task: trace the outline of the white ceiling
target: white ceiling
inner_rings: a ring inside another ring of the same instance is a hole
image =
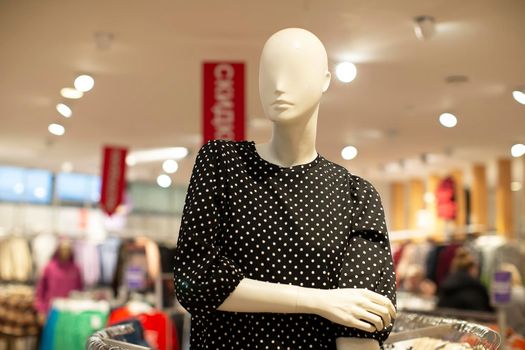
[[[160,147],[185,146],[190,148],[190,157],[180,162],[180,171],[172,176],[175,182],[187,182],[201,138],[201,63],[206,60],[241,60],[247,63],[247,139],[264,142],[270,137],[270,124],[264,119],[257,89],[258,58],[264,42],[273,32],[286,27],[301,27],[311,30],[325,43],[333,70],[338,61],[349,58],[358,66],[358,77],[349,85],[334,80],[322,103],[318,125],[317,150],[327,158],[367,177],[384,177],[381,167],[390,162],[408,158],[417,158],[424,152],[447,154],[446,159],[433,167],[441,170],[475,161],[510,155],[510,146],[516,142],[525,142],[525,107],[512,100],[511,90],[525,83],[525,0],[344,0],[248,1],[244,0],[214,1],[145,0],[79,1],[57,0],[0,0],[0,163],[58,169],[64,161],[71,161],[76,171],[98,173],[102,145],[107,143],[130,146],[132,150]],[[90,72],[95,78],[95,88],[79,100],[72,102],[73,117],[67,120],[60,118],[54,106],[61,101],[60,88],[70,86],[78,72]],[[418,41],[414,35],[412,18],[419,15],[433,15],[438,23],[436,36],[430,41]],[[161,170],[158,164],[136,166],[130,170],[130,178],[155,178]],[[446,111],[455,112],[460,122],[455,129],[446,129],[437,122],[439,114]],[[97,48],[94,33],[106,30],[114,35],[112,46],[105,50]],[[358,157],[351,161],[342,160],[340,150],[349,143],[360,149]],[[47,125],[61,120],[67,129],[63,137],[49,135]],[[468,83],[446,84],[445,78],[451,75],[467,75]],[[411,175],[426,172],[428,168],[411,171]]]

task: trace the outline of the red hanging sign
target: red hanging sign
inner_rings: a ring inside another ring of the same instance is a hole
[[[244,140],[245,134],[244,126],[245,122],[245,63],[219,62],[207,62],[203,64],[203,143],[213,139]]]
[[[103,159],[102,180],[100,202],[101,207],[108,215],[112,215],[118,206],[122,201],[125,188],[125,180],[126,162],[127,148],[105,146],[103,152]]]

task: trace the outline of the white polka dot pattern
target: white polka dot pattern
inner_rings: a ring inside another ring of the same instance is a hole
[[[245,277],[268,282],[290,284],[313,288],[326,289],[353,287],[368,288],[387,296],[395,302],[395,280],[387,232],[379,196],[370,183],[320,155],[311,162],[290,167],[282,167],[264,160],[257,152],[253,141],[211,140],[202,146],[197,155],[185,201],[175,256],[175,289],[178,300],[192,314],[190,349],[336,349],[335,338],[340,336],[369,337],[382,341],[389,332],[367,333],[333,323],[317,315],[307,314],[253,313],[228,312],[216,310]]]

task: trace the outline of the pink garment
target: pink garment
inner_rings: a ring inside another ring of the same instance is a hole
[[[35,296],[35,308],[38,312],[47,314],[54,298],[68,297],[69,293],[74,290],[83,290],[83,282],[81,273],[79,267],[73,262],[73,257],[68,261],[63,262],[58,257],[58,252],[55,252],[54,256],[44,269],[44,270],[38,281]]]

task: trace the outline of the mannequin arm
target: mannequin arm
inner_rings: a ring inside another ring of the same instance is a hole
[[[357,288],[325,289],[310,288],[292,285],[260,281],[244,277],[216,310],[222,311],[241,312],[301,313],[307,313],[316,314],[333,322],[362,330],[368,332],[372,332],[383,329],[385,325],[389,325],[396,314],[394,306],[389,299],[371,291]]]

